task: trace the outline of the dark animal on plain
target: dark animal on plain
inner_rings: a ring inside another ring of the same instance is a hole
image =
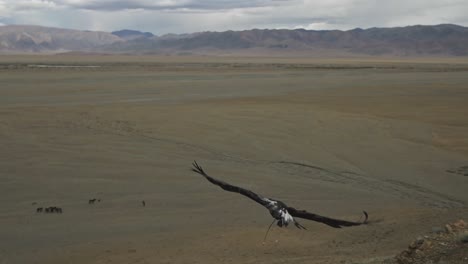
[[[238,187],[214,178],[207,175],[203,169],[194,161],[192,170],[193,171],[205,177],[211,183],[220,187],[224,190],[241,194],[255,201],[268,209],[274,220],[270,226],[276,221],[279,227],[286,227],[292,222],[298,229],[307,229],[297,222],[294,217],[301,218],[314,221],[319,222],[334,228],[338,228],[363,225],[367,223],[368,216],[367,212],[363,211],[364,215],[364,220],[361,222],[356,222],[337,219],[327,217],[290,207],[281,201],[270,198],[267,198],[257,194],[249,190]]]
[[[90,199],[88,202],[88,204],[94,204],[96,201],[95,197],[94,199]]]
[[[58,207],[54,206],[50,206],[50,207],[45,208],[45,212],[48,213],[62,213],[62,209]]]
[[[143,199],[142,204],[142,206],[145,207],[146,205],[146,203]]]
[[[61,213],[63,212],[62,208],[54,206],[48,206],[50,207],[43,208],[41,207],[36,209],[36,212],[39,213],[43,212],[48,213]]]

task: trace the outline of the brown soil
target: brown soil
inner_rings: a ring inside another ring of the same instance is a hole
[[[436,227],[462,219],[468,219],[468,178],[462,168],[468,165],[468,99],[466,63],[452,60],[385,61],[353,60],[320,61],[301,59],[256,58],[112,57],[22,56],[24,57],[0,57],[0,263],[115,263],[379,263],[393,258],[415,239]],[[190,171],[190,165],[195,158],[212,176],[280,200],[296,208],[336,218],[358,220],[363,209],[369,212],[370,225],[335,230],[313,221],[299,220],[308,230],[272,228],[265,245],[262,241],[271,218],[267,210],[240,195],[225,192]],[[29,67],[28,64],[95,65],[100,67],[45,68]],[[35,213],[38,207],[59,207],[64,213]],[[91,198],[102,201],[89,204]]]
[[[409,245],[408,249],[396,256],[394,261],[399,264],[448,263],[457,264],[468,263],[468,224],[462,220],[456,222],[451,224],[447,224],[444,228],[434,228],[433,232],[427,235],[420,237]]]

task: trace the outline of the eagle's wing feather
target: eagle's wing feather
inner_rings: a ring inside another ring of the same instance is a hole
[[[288,213],[294,217],[296,217],[306,219],[319,222],[335,228],[340,228],[345,227],[362,225],[367,223],[368,215],[366,211],[363,211],[365,217],[364,221],[360,222],[356,222],[337,219],[335,219],[308,212],[304,210],[298,210],[292,207],[287,207]]]
[[[266,206],[269,202],[269,200],[249,190],[236,186],[230,184],[220,180],[218,180],[210,176],[205,173],[201,166],[198,165],[196,161],[194,161],[192,165],[193,165],[192,171],[202,175],[203,176],[210,182],[220,187],[224,190],[231,192],[235,192],[243,195],[251,199],[264,206]]]

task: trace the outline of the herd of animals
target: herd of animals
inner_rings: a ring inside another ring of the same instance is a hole
[[[38,213],[43,213],[41,212],[48,213],[59,213],[59,214],[63,213],[63,212],[62,208],[54,206],[49,206],[51,207],[45,207],[47,208],[40,207],[36,209],[37,214]]]
[[[350,221],[328,217],[295,208],[287,205],[283,202],[272,198],[265,197],[254,192],[228,183],[217,179],[208,175],[198,163],[194,160],[191,170],[196,173],[202,176],[211,183],[226,191],[240,194],[256,202],[266,208],[272,216],[273,221],[269,227],[265,236],[265,240],[269,230],[275,222],[280,227],[287,227],[290,223],[301,229],[307,229],[295,219],[299,218],[313,221],[321,223],[333,228],[349,227],[363,225],[368,223],[368,213],[363,210],[364,219],[357,221]],[[54,206],[44,208],[40,207],[36,209],[36,213],[63,213],[62,208]],[[91,205],[102,202],[100,198],[95,198],[88,200],[88,204]],[[144,200],[140,202],[143,207],[146,207],[146,202]]]
[[[47,207],[40,207],[36,208],[36,213],[56,213],[61,214],[63,213],[63,209],[60,207],[54,206],[51,206]],[[101,199],[95,198],[88,200],[88,204],[92,205],[93,204],[97,202],[101,202]],[[142,204],[143,207],[147,206],[146,205],[146,203],[143,199]],[[37,203],[33,203],[34,206]]]

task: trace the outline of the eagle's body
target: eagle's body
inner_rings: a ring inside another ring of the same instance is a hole
[[[304,210],[298,210],[292,207],[287,206],[286,204],[278,200],[261,196],[249,190],[238,187],[216,179],[207,175],[201,167],[194,161],[192,171],[202,175],[209,181],[227,191],[239,193],[253,200],[267,208],[273,218],[277,220],[277,225],[280,227],[287,227],[290,223],[294,223],[295,226],[300,229],[307,229],[297,222],[294,217],[302,218],[319,222],[335,228],[337,228],[362,225],[367,223],[368,216],[367,212],[363,211],[365,218],[363,222],[355,222],[330,218],[311,213]]]
[[[274,200],[269,198],[265,199],[268,200],[268,204],[266,206],[270,213],[272,217],[278,220],[277,225],[281,227],[285,226],[286,228],[291,222],[295,222],[294,218],[291,216],[287,210],[287,207],[283,202]]]

